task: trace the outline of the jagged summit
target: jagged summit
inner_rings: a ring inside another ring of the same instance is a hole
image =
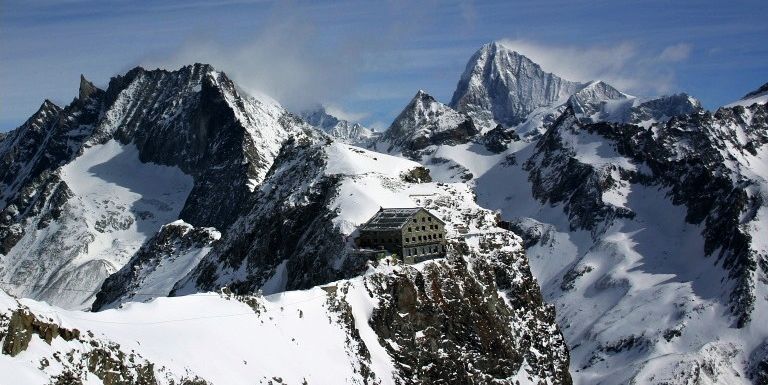
[[[536,108],[549,105],[558,100],[563,100],[585,86],[581,83],[568,81],[554,74],[546,72],[537,64],[525,56],[496,41],[483,46],[471,57],[453,95],[450,106],[461,112],[467,113],[486,128],[494,126],[498,123],[507,126],[513,126],[521,122]]]
[[[584,86],[582,89],[570,96],[567,103],[576,113],[590,116],[600,111],[605,102],[619,100],[626,100],[628,96],[610,85],[602,81],[593,81]]]
[[[356,122],[351,122],[333,115],[326,107],[321,105],[314,109],[305,111],[300,114],[303,119],[310,125],[319,129],[339,140],[346,143],[358,145],[366,145],[378,135],[372,130]]]
[[[94,94],[99,90],[94,84],[86,79],[82,73],[80,79],[78,99],[81,100],[85,100]]]
[[[30,286],[3,284],[1,288],[15,295],[36,298],[68,308],[88,307],[93,293],[107,276],[123,265],[140,246],[164,224],[179,219],[198,227],[213,227],[223,231],[236,219],[256,186],[264,179],[283,143],[302,123],[278,105],[262,102],[242,93],[226,75],[205,64],[195,64],[173,71],[136,68],[111,79],[105,90],[100,90],[82,76],[77,99],[63,109],[47,101],[26,124],[15,130],[0,143],[0,279],[4,282],[20,282]],[[55,283],[77,290],[62,292],[48,287]],[[38,266],[31,272],[24,266]]]
[[[424,148],[432,144],[464,143],[478,132],[472,120],[467,114],[461,113],[438,101],[424,90],[419,90],[382,136],[382,141],[387,143],[387,151],[399,149],[413,156],[413,152]]]

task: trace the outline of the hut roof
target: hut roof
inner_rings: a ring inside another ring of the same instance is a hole
[[[382,208],[367,222],[362,226],[362,230],[374,230],[378,231],[387,230],[395,230],[400,229],[417,213],[423,210],[425,211],[434,217],[433,215],[424,209],[419,207],[413,208]],[[443,223],[440,219],[435,217],[439,222]]]

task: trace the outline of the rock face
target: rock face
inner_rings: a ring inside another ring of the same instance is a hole
[[[473,121],[468,115],[460,113],[441,103],[425,92],[420,90],[397,117],[390,127],[380,138],[377,148],[381,148],[388,152],[399,151],[412,158],[419,158],[417,152],[431,145],[447,144],[452,145],[468,142],[478,131]]]
[[[371,318],[371,325],[395,362],[405,383],[486,383],[526,381],[528,376],[550,379],[553,383],[570,384],[571,380],[567,370],[568,356],[559,337],[546,330],[554,320],[554,309],[543,303],[533,276],[529,274],[523,254],[519,252],[501,251],[492,244],[504,240],[490,238],[482,239],[480,243],[490,246],[485,252],[470,258],[450,258],[445,261],[427,265],[423,269],[407,268],[392,275],[374,275],[368,278],[368,287],[381,299]],[[509,325],[529,325],[524,329],[509,328]],[[543,356],[533,355],[533,351],[546,352]],[[477,275],[469,271],[483,272]]]
[[[283,148],[266,180],[252,199],[253,207],[236,222],[219,245],[198,264],[196,268],[176,286],[175,293],[180,294],[212,290],[227,286],[239,292],[252,292],[262,289],[267,293],[307,288],[360,273],[364,267],[364,260],[350,259],[351,266],[342,266],[346,251],[343,236],[337,231],[331,220],[337,215],[327,207],[337,190],[339,181],[337,177],[323,173],[327,161],[324,151],[327,140],[310,131],[290,139]]]
[[[225,229],[236,219],[251,193],[264,177],[280,147],[297,122],[284,120],[288,113],[278,105],[242,95],[224,74],[207,65],[197,64],[173,72],[136,68],[111,80],[106,90],[100,90],[82,77],[78,98],[62,109],[47,101],[25,124],[11,132],[0,144],[0,251],[3,255],[0,270],[4,288],[15,294],[43,299],[70,308],[87,308],[93,298],[88,292],[96,289],[107,276],[121,267],[140,246],[164,224],[180,218],[196,226]]]
[[[379,134],[368,128],[361,125],[361,124],[337,118],[329,113],[323,106],[317,109],[303,112],[301,116],[308,124],[325,132],[337,140],[346,143],[366,147],[377,138]]]
[[[547,106],[559,100],[564,100],[584,86],[580,83],[568,81],[553,74],[543,71],[540,66],[524,56],[507,48],[501,43],[496,42],[485,45],[473,55],[460,79],[451,101],[451,107],[472,117],[480,127],[494,128],[498,123],[506,127],[514,126],[524,121],[529,114],[539,107]]]

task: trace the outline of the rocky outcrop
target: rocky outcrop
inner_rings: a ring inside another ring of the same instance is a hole
[[[520,136],[516,133],[514,129],[505,129],[502,125],[497,125],[495,128],[485,133],[481,140],[482,142],[489,151],[496,153],[500,153],[506,150],[511,142],[518,141],[520,140]]]
[[[480,252],[465,254],[469,249],[466,245],[454,244],[447,260],[425,265],[423,270],[407,267],[390,275],[375,275],[367,277],[367,286],[379,299],[379,305],[373,312],[370,322],[380,341],[394,359],[404,383],[472,383],[486,384],[527,380],[527,376],[547,379],[553,383],[571,384],[568,368],[568,354],[561,335],[550,332],[555,321],[553,308],[543,303],[536,282],[529,270],[523,253],[501,250],[496,242],[510,242],[502,237],[480,240],[484,248]]]
[[[25,356],[39,360],[38,369],[43,378],[49,378],[50,385],[82,385],[95,377],[104,385],[156,385],[160,384],[201,385],[209,384],[191,372],[177,374],[156,366],[132,350],[128,351],[115,342],[96,337],[92,332],[62,327],[57,321],[40,315],[23,306],[17,304],[14,308],[0,311],[0,340],[2,344],[2,354],[13,357],[28,350],[33,339],[38,339],[44,342],[47,348],[36,347]],[[0,293],[3,301],[8,300],[4,293]],[[17,363],[22,366],[23,359]]]
[[[0,327],[5,326],[4,330],[0,330],[0,340],[3,340],[2,349],[2,353],[7,355],[14,356],[27,349],[30,342],[33,336],[37,336],[50,345],[55,338],[61,338],[66,341],[70,341],[79,338],[80,332],[76,329],[71,330],[59,327],[59,325],[40,320],[26,309],[17,309],[11,313],[6,325],[2,325],[3,318],[8,317],[8,314],[0,314]]]

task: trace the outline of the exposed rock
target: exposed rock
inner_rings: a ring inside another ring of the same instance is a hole
[[[488,150],[495,153],[500,153],[506,150],[509,143],[520,140],[520,136],[516,133],[514,129],[505,129],[502,125],[497,125],[495,128],[485,133],[482,138],[482,141]]]
[[[523,253],[499,251],[495,246],[479,255],[468,258],[455,254],[442,262],[429,263],[422,269],[406,268],[394,275],[375,275],[368,278],[368,286],[381,300],[370,321],[380,340],[394,359],[404,383],[467,383],[490,384],[515,378],[525,364],[529,374],[541,378],[549,378],[553,383],[568,384],[572,381],[568,372],[568,354],[561,336],[551,334],[548,329],[554,322],[554,309],[542,302],[538,287],[529,271]],[[540,356],[532,354],[533,350],[544,353]],[[527,325],[522,329],[511,325]]]
[[[402,174],[402,179],[407,182],[412,183],[419,183],[432,182],[432,177],[431,179],[430,173],[428,169],[424,167],[415,167],[407,172]]]

